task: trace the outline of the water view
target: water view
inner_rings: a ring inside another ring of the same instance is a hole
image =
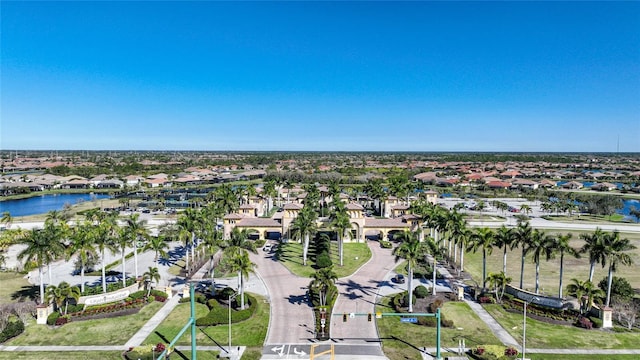
[[[49,194],[26,199],[12,200],[0,202],[0,213],[9,212],[13,217],[43,214],[53,210],[62,210],[66,204],[73,205],[83,202],[110,198],[110,195],[100,194]]]

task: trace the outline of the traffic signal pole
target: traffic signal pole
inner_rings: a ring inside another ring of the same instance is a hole
[[[442,360],[441,351],[441,315],[440,308],[438,308],[435,313],[386,313],[378,312],[375,314],[376,318],[380,318],[384,316],[395,316],[403,318],[426,317],[436,317],[436,360]],[[334,316],[342,316],[343,322],[347,322],[349,318],[353,318],[357,316],[367,316],[368,320],[371,321],[372,313],[335,313]]]

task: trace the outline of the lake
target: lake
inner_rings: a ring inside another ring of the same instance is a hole
[[[66,204],[73,205],[83,202],[101,199],[107,199],[111,196],[104,194],[49,194],[18,200],[12,200],[0,202],[0,214],[8,211],[12,217],[33,215],[44,214],[54,210],[62,210]]]

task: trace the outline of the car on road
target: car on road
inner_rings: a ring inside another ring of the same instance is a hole
[[[268,252],[270,252],[272,249],[272,244],[267,244],[263,247],[263,251]]]
[[[392,279],[393,282],[396,283],[401,284],[405,283],[405,279],[404,275],[400,274],[396,274]]]

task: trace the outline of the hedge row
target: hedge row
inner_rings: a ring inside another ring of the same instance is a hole
[[[8,323],[5,329],[1,332],[0,333],[0,343],[2,343],[10,339],[19,335],[23,332],[25,328],[23,323],[19,320],[15,321],[13,321]]]
[[[212,299],[207,302],[207,304],[210,310],[206,316],[196,319],[196,326],[213,326],[221,324],[228,324],[229,320],[228,307],[224,307],[216,299]],[[231,323],[237,323],[249,319],[254,314],[257,307],[257,300],[253,297],[251,295],[245,294],[246,299],[249,303],[249,307],[245,308],[245,310],[231,310]]]

